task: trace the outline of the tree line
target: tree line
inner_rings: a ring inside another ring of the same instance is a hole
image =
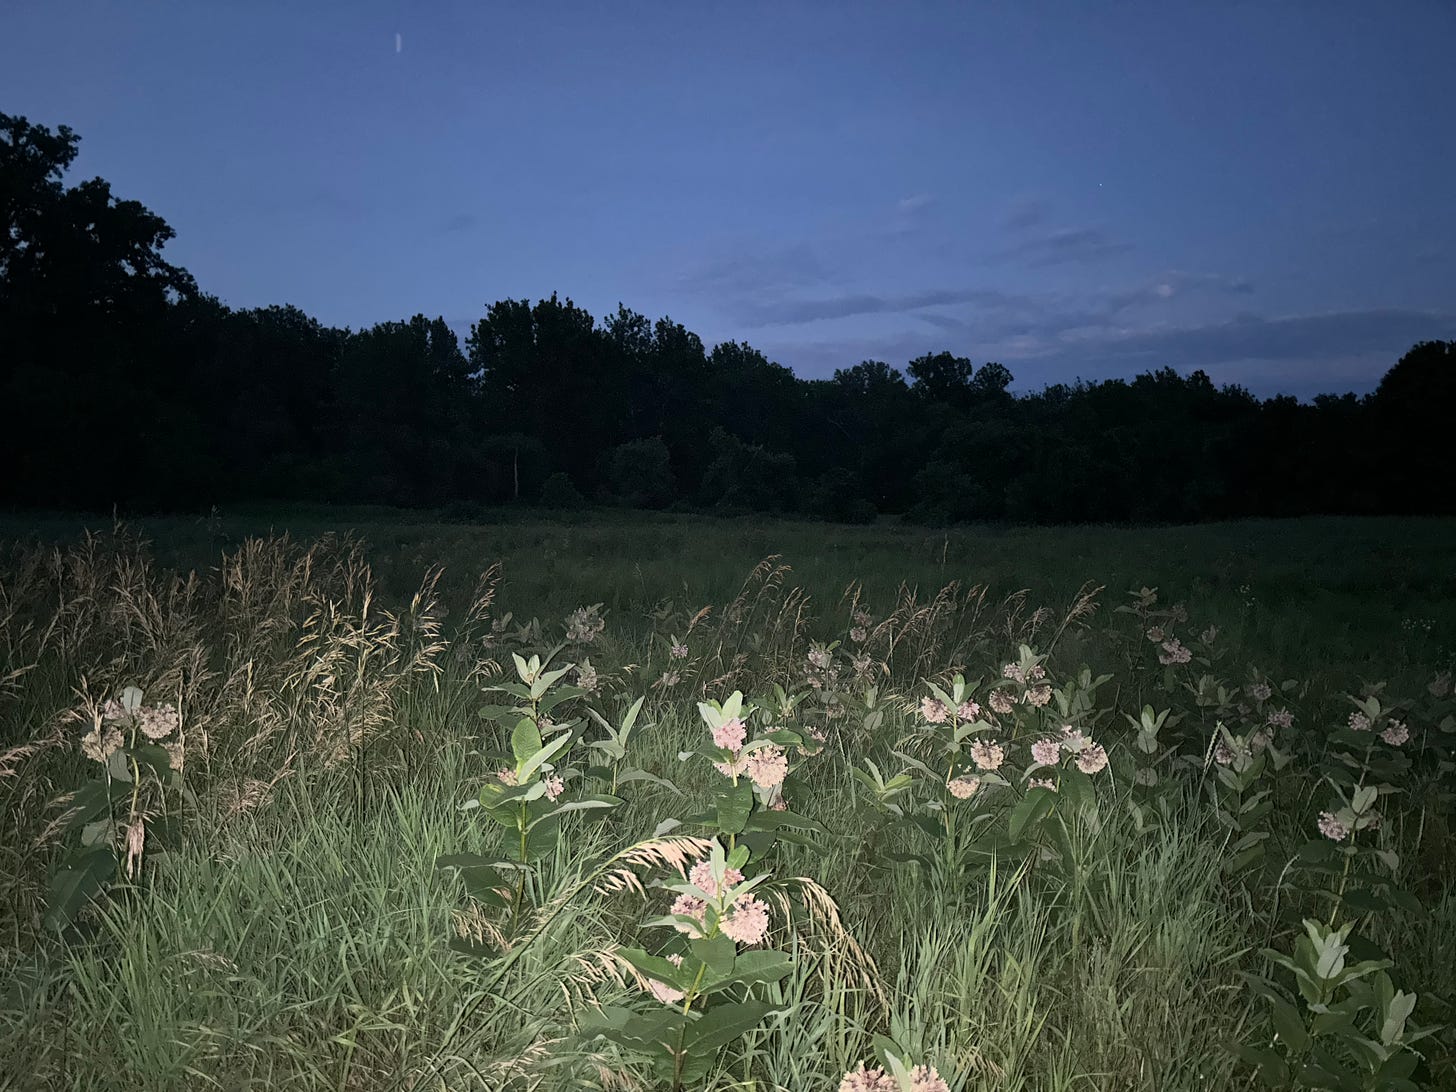
[[[1017,396],[1007,368],[942,351],[898,367],[870,359],[816,380],[802,379],[743,342],[707,346],[683,325],[623,308],[599,320],[566,298],[494,302],[462,343],[443,319],[420,315],[355,331],[326,326],[293,306],[229,309],[161,255],[172,229],[138,202],[116,198],[102,178],[66,185],[79,137],[0,113],[0,397],[7,411],[0,442],[4,502],[17,507],[181,510],[247,500],[376,503],[469,511],[486,505],[621,506],[808,515],[834,521],[866,521],[888,513],[931,524],[977,519],[1028,522],[1178,521],[1317,513],[1452,513],[1455,457],[1445,429],[1456,402],[1456,342],[1420,342],[1395,364],[1372,394],[1267,399],[1170,366],[1131,378],[1057,385]]]

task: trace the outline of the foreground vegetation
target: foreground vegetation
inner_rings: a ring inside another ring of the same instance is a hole
[[[352,518],[367,540],[325,534],[334,514],[148,524],[155,548],[124,527],[79,538],[72,520],[26,521],[0,567],[4,961],[0,1069],[17,1088],[434,1088],[991,1089],[1448,1088],[1456,1079],[1448,978],[1455,959],[1451,641],[1456,615],[1447,521],[1234,524],[1189,529],[929,532],[677,519],[596,524],[543,520],[474,527]]]

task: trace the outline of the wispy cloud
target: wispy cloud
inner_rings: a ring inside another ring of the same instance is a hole
[[[477,224],[478,219],[475,214],[467,212],[458,212],[441,220],[438,226],[439,232],[443,234],[454,234],[469,231]]]
[[[888,296],[869,294],[848,294],[816,299],[779,299],[744,304],[744,319],[747,325],[757,327],[800,324],[872,314],[893,314],[915,312],[934,307],[980,302],[990,302],[1000,298],[1000,293],[981,290],[936,289],[906,295]]]
[[[1019,231],[1038,226],[1048,220],[1049,204],[1043,199],[1032,195],[1024,195],[1013,201],[1004,218],[1004,227],[1013,231]]]
[[[1132,244],[1112,237],[1103,229],[1096,227],[1064,229],[1025,239],[992,254],[993,260],[1017,262],[1036,267],[1043,267],[1063,264],[1095,262],[1131,250]]]

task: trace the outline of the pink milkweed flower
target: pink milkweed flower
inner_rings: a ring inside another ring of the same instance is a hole
[[[713,762],[714,767],[725,777],[734,778],[748,770],[748,755],[737,754],[726,762]]]
[[[1039,788],[1043,788],[1055,792],[1057,791],[1057,784],[1051,778],[1031,778],[1028,784],[1028,789]]]
[[[1357,711],[1350,714],[1348,718],[1348,725],[1352,730],[1362,732],[1371,730],[1371,721],[1364,713]]]
[[[722,893],[714,876],[711,862],[702,859],[691,868],[688,881],[703,891],[709,896],[715,898]],[[743,882],[744,877],[740,870],[730,867],[725,870],[723,880],[724,888],[730,888]]]
[[[1409,728],[1402,722],[1392,720],[1381,734],[1381,739],[1391,746],[1402,746],[1410,737]]]
[[[982,771],[995,771],[1003,764],[1005,757],[1005,750],[1001,745],[991,741],[978,740],[970,747],[972,762]]]
[[[1084,733],[1070,725],[1066,725],[1062,727],[1063,738],[1060,742],[1062,749],[1069,753],[1079,753],[1091,745],[1091,741]]]
[[[552,775],[544,779],[545,789],[545,794],[549,800],[553,801],[559,797],[564,790],[565,785],[563,780],[560,776]]]
[[[1059,741],[1049,738],[1042,738],[1032,744],[1031,750],[1034,761],[1039,765],[1047,766],[1056,765],[1060,762],[1061,752],[1061,745]]]
[[[962,720],[974,720],[980,715],[981,707],[974,701],[968,700],[961,703],[957,710],[957,717]]]
[[[1272,689],[1267,682],[1259,682],[1249,686],[1245,691],[1257,701],[1261,702],[1266,701],[1272,696]]]
[[[688,657],[689,653],[688,647],[683,642],[673,642],[670,647],[670,654],[673,659],[684,659]]]
[[[746,727],[740,718],[734,717],[712,730],[712,737],[716,746],[734,751],[740,750],[746,738]]]
[[[1186,664],[1191,662],[1191,652],[1176,637],[1162,643],[1158,657],[1160,663],[1166,666],[1177,664]]]
[[[649,978],[647,981],[650,992],[659,1000],[666,1004],[672,1005],[684,1000],[684,992],[664,982]],[[680,967],[684,958],[678,954],[671,954],[665,958],[674,965]]]
[[[1026,691],[1024,700],[1033,706],[1039,708],[1045,707],[1052,699],[1052,688],[1048,685],[1040,685],[1032,687]]]
[[[507,768],[503,768],[497,772],[497,778],[500,783],[507,786],[513,787],[518,784],[517,776],[514,770]]]
[[[1214,749],[1213,756],[1215,763],[1221,766],[1227,766],[1233,763],[1236,756],[1234,751],[1224,742],[1221,739],[1216,745]]]
[[[747,772],[756,786],[768,790],[783,783],[788,771],[788,759],[783,749],[775,745],[770,745],[750,751],[746,757]]]
[[[832,655],[827,649],[822,649],[817,648],[811,650],[807,655],[808,663],[814,668],[820,670],[827,669],[831,663]]]
[[[926,697],[921,700],[919,709],[922,717],[930,723],[935,724],[945,723],[948,715],[947,705],[938,698]]]
[[[676,897],[670,908],[670,914],[694,919],[701,927],[705,922],[707,903],[703,899],[683,892]],[[692,937],[701,936],[701,930],[679,922],[674,925],[678,931]]]
[[[949,1086],[940,1076],[937,1070],[933,1067],[925,1065],[916,1065],[909,1074],[909,1086],[906,1092],[949,1092]]]
[[[1146,632],[1146,637],[1150,642],[1159,643],[1165,640],[1165,631],[1159,626],[1152,626]]]
[[[1075,760],[1077,766],[1083,773],[1091,775],[1100,772],[1108,766],[1108,757],[1104,748],[1099,745],[1092,743],[1080,752]]]
[[[1019,665],[1014,663],[1008,663],[1002,666],[1001,674],[1005,678],[1021,683],[1025,682],[1025,674]]]
[[[952,796],[960,800],[967,799],[980,788],[980,779],[972,776],[962,775],[949,781],[947,787]]]
[[[1324,811],[1319,814],[1317,825],[1321,834],[1334,841],[1343,841],[1349,834],[1348,828],[1336,818],[1334,814],[1328,811]]]
[[[1270,711],[1266,722],[1271,726],[1286,729],[1292,726],[1294,718],[1292,712],[1286,709]]]
[[[990,692],[988,700],[992,711],[1000,715],[1010,714],[1014,709],[1014,700],[1006,690],[996,689]]]
[[[900,1092],[898,1082],[879,1067],[868,1070],[862,1061],[857,1069],[847,1072],[844,1076],[838,1088],[838,1092]]]
[[[867,637],[867,632],[865,628],[860,626],[856,626],[850,630],[850,639],[855,643],[863,643]]]
[[[769,925],[768,906],[751,895],[745,895],[736,900],[731,910],[724,916],[719,925],[721,932],[737,943],[748,945],[758,944],[767,933]]]

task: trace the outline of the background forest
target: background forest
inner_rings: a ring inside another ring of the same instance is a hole
[[[625,308],[599,319],[562,297],[492,303],[462,343],[445,320],[420,315],[355,331],[326,326],[293,306],[231,310],[161,255],[172,229],[139,202],[117,198],[102,178],[67,184],[79,136],[0,113],[0,397],[9,413],[0,441],[0,501],[19,507],[174,510],[248,501],[324,501],[443,508],[462,516],[502,503],[784,513],[866,522],[885,512],[932,524],[971,520],[1031,522],[1192,521],[1250,516],[1453,512],[1453,452],[1441,429],[1456,402],[1456,343],[1422,341],[1395,364],[1372,394],[1263,399],[1167,361],[1137,378],[1060,384],[1017,395],[1009,369],[948,351],[918,357],[901,369],[883,361],[848,362],[828,379],[805,380],[740,341],[708,346],[683,325]]]

